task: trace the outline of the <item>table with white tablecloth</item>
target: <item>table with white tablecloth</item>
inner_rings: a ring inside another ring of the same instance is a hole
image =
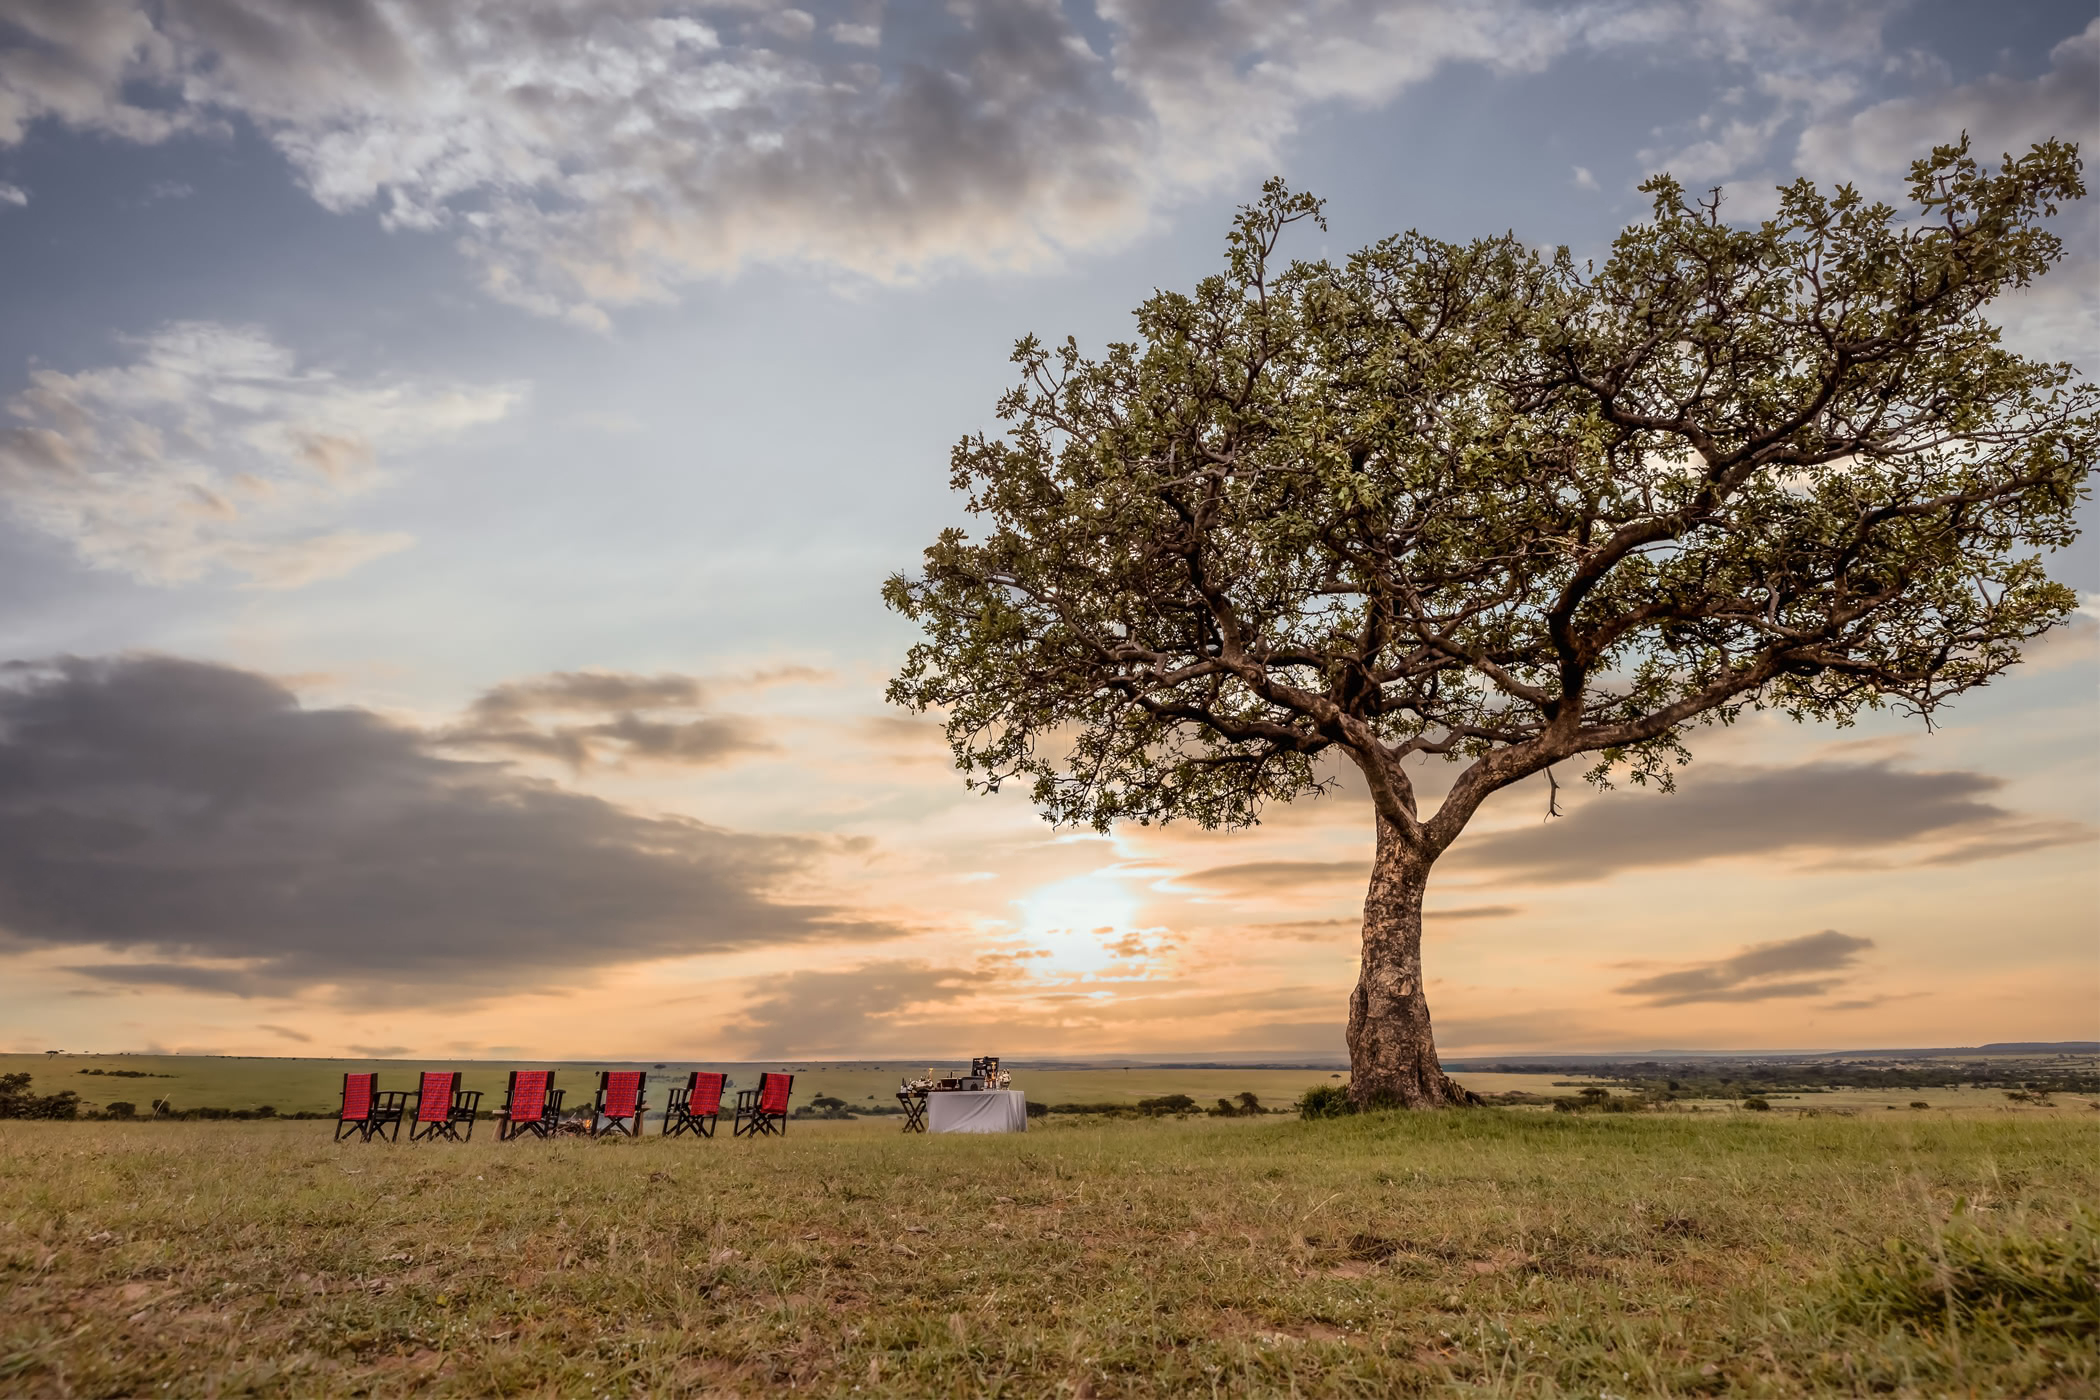
[[[1022,1090],[992,1090],[976,1091],[938,1091],[927,1094],[927,1129],[933,1133],[992,1133],[1025,1132],[1027,1128],[1026,1098]]]

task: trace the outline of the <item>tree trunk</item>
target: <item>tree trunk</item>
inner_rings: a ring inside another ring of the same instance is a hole
[[[1444,1074],[1437,1058],[1423,985],[1420,950],[1422,903],[1432,861],[1404,845],[1399,829],[1379,817],[1376,853],[1365,906],[1361,971],[1351,1002],[1347,1036],[1351,1062],[1351,1098],[1359,1108],[1384,1105],[1424,1108],[1477,1104],[1480,1099]]]

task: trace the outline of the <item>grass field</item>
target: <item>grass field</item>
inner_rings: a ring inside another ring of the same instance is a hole
[[[0,1123],[0,1394],[42,1396],[430,1394],[1206,1395],[1771,1396],[1840,1394],[2093,1396],[2100,1393],[2099,1114],[2079,1106],[1920,1113],[1571,1115],[1498,1109],[1329,1120],[1050,1120],[1015,1138],[906,1137],[859,1124],[796,1124],[785,1140],[332,1146],[324,1123]]]

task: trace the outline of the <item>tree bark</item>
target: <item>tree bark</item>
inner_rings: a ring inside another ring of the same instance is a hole
[[[1351,999],[1347,1038],[1351,1062],[1351,1099],[1358,1107],[1395,1106],[1426,1108],[1479,1104],[1479,1098],[1444,1074],[1437,1057],[1422,979],[1420,938],[1423,898],[1433,858],[1409,847],[1399,828],[1380,816],[1377,822],[1377,847],[1365,906],[1360,977]]]

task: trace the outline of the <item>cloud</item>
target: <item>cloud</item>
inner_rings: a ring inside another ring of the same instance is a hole
[[[867,1055],[874,1044],[898,1045],[899,1022],[920,1022],[929,1009],[948,1006],[983,989],[981,970],[941,967],[910,960],[889,960],[833,971],[800,971],[754,983],[753,990],[765,994],[745,1003],[739,1019],[724,1029],[758,1059],[782,1056]]]
[[[29,201],[28,193],[18,186],[0,181],[0,205],[11,205],[17,207],[26,206]]]
[[[1753,1001],[1820,996],[1843,979],[1838,975],[1851,967],[1862,953],[1874,946],[1872,939],[1848,936],[1833,929],[1813,934],[1749,947],[1728,958],[1640,979],[1615,988],[1620,994],[1642,998],[1645,1006],[1664,1007],[1696,1003]]]
[[[497,686],[476,699],[462,723],[444,731],[438,738],[446,746],[497,750],[555,758],[575,769],[596,765],[654,762],[702,766],[722,763],[742,754],[775,748],[756,721],[742,716],[691,717],[704,704],[707,688],[697,678],[672,674],[650,676],[590,671],[558,673]],[[550,722],[549,716],[589,716],[581,723]],[[738,688],[751,688],[753,682],[745,679]]]
[[[1358,916],[1297,920],[1246,925],[1247,931],[1272,939],[1322,943],[1353,942],[1361,931],[1362,921]],[[1449,909],[1426,909],[1423,916],[1427,924],[1513,917],[1524,912],[1523,907],[1510,905],[1484,905]],[[1355,873],[1364,874],[1359,866]]]
[[[1248,931],[1273,939],[1289,941],[1328,943],[1355,936],[1361,932],[1361,920],[1354,918],[1334,918],[1314,920],[1300,920],[1247,925]]]
[[[1712,765],[1689,773],[1676,793],[1624,792],[1593,797],[1566,817],[1547,823],[1462,838],[1445,859],[1453,867],[1494,872],[1504,880],[1529,883],[1569,883],[1603,879],[1627,870],[1690,864],[1710,859],[1788,854],[1807,862],[1857,862],[1861,853],[1902,847],[1909,863],[1959,863],[2092,840],[2094,832],[2078,823],[2022,817],[1981,799],[2003,787],[2002,779],[1968,771],[1918,772],[1900,769],[1885,760],[1870,763],[1820,762],[1769,771]]]
[[[354,1054],[366,1059],[389,1059],[402,1057],[411,1053],[411,1047],[396,1045],[373,1045],[351,1044],[346,1047]]]
[[[123,92],[131,74],[168,71],[175,58],[173,46],[143,7],[127,0],[80,0],[46,3],[12,0],[0,10],[0,17],[20,38],[0,53],[0,144],[22,141],[30,122],[44,116],[140,141],[160,140],[190,119],[188,114],[132,105]]]
[[[133,987],[155,987],[245,997],[265,995],[286,989],[284,983],[267,975],[260,975],[243,967],[228,967],[176,962],[127,962],[64,966],[62,970],[81,977]],[[5,949],[6,926],[0,923],[0,951]],[[0,907],[5,907],[5,893],[0,891]]]
[[[1437,1018],[1433,1027],[1438,1047],[1449,1059],[1464,1054],[1515,1054],[1585,1049],[1624,1044],[1624,1025],[1550,1008],[1537,1008],[1485,1016]]]
[[[1738,65],[1771,75],[1818,71],[1877,52],[1886,5],[1742,4],[1735,0],[1451,0],[1447,3],[1097,0],[1092,12],[1054,0],[961,0],[915,13],[908,44],[885,36],[859,5],[692,7],[666,0],[151,0],[14,4],[18,41],[0,48],[0,143],[19,140],[38,118],[143,142],[245,120],[277,145],[315,200],[333,211],[376,208],[391,227],[449,231],[477,264],[490,294],[541,312],[603,326],[605,307],[671,296],[682,283],[759,262],[820,266],[871,279],[912,278],[948,267],[1027,268],[1133,237],[1163,205],[1272,171],[1308,115],[1324,105],[1376,106],[1454,64],[1532,73],[1572,50],[1633,49]]]
[[[1732,217],[1758,217],[1777,208],[1772,187],[1801,173],[1827,183],[1851,182],[1873,197],[1902,200],[1911,161],[1967,131],[1980,158],[1988,161],[2055,136],[2091,147],[2100,134],[2100,20],[2055,45],[2046,71],[2029,79],[1998,71],[1962,85],[1951,82],[1945,62],[1925,53],[1885,54],[1881,34],[1890,6],[1825,6],[1822,44],[1786,43],[1774,31],[1760,42],[1781,61],[1761,65],[1751,82],[1728,90],[1692,131],[1671,133],[1680,143],[1643,150],[1640,161],[1690,182],[1728,182]],[[2074,206],[2058,219],[2068,255],[2050,277],[2003,297],[1993,310],[2013,349],[2049,360],[2085,355],[2100,321],[2100,271],[2092,250],[2100,236],[2100,211]],[[1891,77],[1911,79],[1921,90],[1872,101]]]
[[[815,17],[803,10],[788,8],[775,11],[765,16],[761,22],[764,28],[773,34],[790,41],[800,41],[808,39],[816,31]]]
[[[1808,125],[1798,138],[1795,160],[1801,170],[1824,179],[1850,181],[1878,197],[1899,194],[1910,162],[1965,131],[1979,157],[1989,160],[2053,137],[2074,140],[2091,153],[2100,134],[2100,18],[2052,48],[2048,70],[2029,80],[1995,72],[1972,82],[1879,102],[1852,113]],[[2090,371],[2090,352],[2100,320],[2100,262],[2093,251],[2100,242],[2100,213],[2089,207],[2075,207],[2060,220],[2067,256],[2048,278],[2008,295],[1995,310],[2014,349],[2044,358],[2081,360]]]
[[[471,712],[487,722],[506,722],[536,711],[599,711],[698,705],[702,698],[701,683],[695,678],[678,674],[642,675],[587,671],[558,673],[499,685],[482,694],[472,705]]]
[[[1749,90],[1759,101],[1753,114],[1740,107],[1723,118],[1709,111],[1698,123],[1698,138],[1674,150],[1650,149],[1640,153],[1641,162],[1692,183],[1722,180],[1766,161],[1780,133],[1845,110],[1859,99],[1864,85],[1854,68],[1860,55],[1841,52],[1820,56],[1808,72],[1770,71],[1758,74]],[[1768,192],[1759,188],[1751,197],[1764,200]],[[1737,93],[1738,102],[1750,93]],[[1829,64],[1848,65],[1831,70]]]
[[[1175,878],[1172,883],[1239,896],[1264,895],[1344,885],[1363,886],[1369,881],[1369,861],[1355,860],[1326,862],[1286,860],[1241,863],[1210,868]]]
[[[260,587],[289,588],[339,574],[410,543],[410,537],[330,528],[343,500],[384,480],[381,460],[501,417],[519,400],[518,389],[349,380],[296,365],[292,355],[257,329],[200,322],[172,324],[132,344],[136,356],[127,364],[69,374],[39,368],[6,407],[16,426],[0,427],[0,490],[21,522],[70,543],[85,562],[164,586],[226,571]]]
[[[292,1028],[259,1022],[257,1029],[267,1032],[297,1043],[310,1043],[315,1039],[312,1035]]]
[[[1932,994],[1920,991],[1907,993],[1878,995],[1854,999],[1841,1000],[1828,1003],[1817,1009],[1832,1011],[1849,1011],[1869,1009],[1892,1003],[1918,999]]]
[[[73,969],[96,980],[259,996],[319,987],[384,989],[416,1003],[586,979],[622,964],[790,942],[893,935],[830,906],[780,897],[830,846],[808,838],[741,835],[684,819],[650,817],[516,776],[501,766],[434,757],[423,734],[357,709],[305,709],[283,685],[251,672],[162,656],[11,664],[0,672],[0,947],[98,949],[106,959]]]
[[[2049,70],[2030,80],[1996,72],[1970,83],[1880,102],[1845,116],[1809,125],[1798,137],[1795,159],[1800,169],[1824,179],[1849,181],[1881,194],[1900,189],[1910,161],[1967,130],[1984,155],[2023,151],[2033,143],[2057,136],[2089,144],[2100,131],[2100,87],[2094,75],[2100,68],[2100,20],[2094,20],[2081,32],[2060,42],[2051,52]]]

